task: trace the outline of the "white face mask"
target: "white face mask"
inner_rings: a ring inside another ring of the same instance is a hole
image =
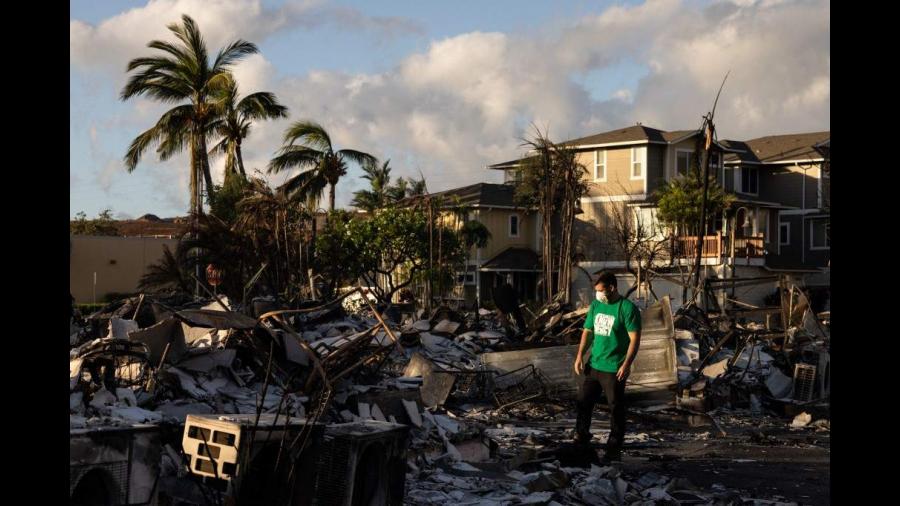
[[[609,299],[608,298],[606,293],[601,291],[595,291],[595,296],[598,301],[605,303],[607,303]]]

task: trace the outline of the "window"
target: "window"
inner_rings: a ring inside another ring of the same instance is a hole
[[[465,273],[457,272],[457,283],[460,284],[472,285],[475,284],[475,272],[469,272]]]
[[[641,238],[661,238],[665,231],[663,226],[657,217],[657,209],[649,207],[634,207],[634,227],[633,232],[636,237]]]
[[[606,150],[598,150],[594,152],[594,179],[597,181],[606,181]]]
[[[830,249],[830,223],[826,220],[818,219],[810,221],[810,235],[811,249]]]
[[[519,216],[514,214],[509,216],[509,237],[519,237]]]
[[[504,183],[517,183],[521,181],[522,175],[520,169],[506,169],[504,172]]]
[[[779,222],[779,246],[790,246],[790,222]]]
[[[646,153],[646,147],[637,147],[631,149],[631,163],[632,167],[631,174],[631,179],[643,179],[644,175],[644,160]]]
[[[758,195],[758,169],[754,167],[743,167],[740,169],[741,175],[741,193],[749,194]]]
[[[731,167],[724,167],[723,170],[723,187],[726,191],[733,192],[734,190],[734,169]]]
[[[676,176],[684,176],[688,174],[690,169],[691,164],[691,160],[693,156],[693,151],[688,151],[680,150],[676,152]]]

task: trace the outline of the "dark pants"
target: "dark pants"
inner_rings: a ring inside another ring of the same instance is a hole
[[[576,432],[578,439],[585,442],[590,441],[590,427],[593,409],[602,391],[606,396],[611,414],[611,427],[610,434],[607,444],[607,451],[616,451],[621,450],[624,440],[626,417],[626,409],[624,399],[625,381],[618,381],[615,373],[604,372],[593,370],[589,364],[585,364],[583,382],[579,391],[577,401],[577,409]]]

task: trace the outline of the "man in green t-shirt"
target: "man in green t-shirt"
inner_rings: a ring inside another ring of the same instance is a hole
[[[639,347],[641,330],[641,317],[638,308],[630,301],[618,293],[615,275],[608,270],[596,271],[595,294],[596,300],[592,301],[584,323],[582,335],[574,365],[576,374],[584,374],[584,379],[578,394],[575,443],[588,445],[591,439],[590,426],[593,409],[601,390],[606,396],[611,414],[611,428],[604,460],[620,460],[624,437],[626,417],[624,399],[625,384]],[[593,338],[588,362],[584,363],[584,356],[591,334]]]

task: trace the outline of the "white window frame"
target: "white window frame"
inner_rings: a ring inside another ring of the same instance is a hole
[[[646,175],[647,167],[646,169],[647,146],[636,146],[631,148],[630,154],[631,158],[630,169],[629,167],[630,180],[644,180]],[[640,162],[641,172],[639,176],[634,176],[634,165]],[[641,152],[638,150],[642,150],[643,155],[638,155],[639,160],[636,160],[636,153]]]
[[[791,232],[790,228],[791,222],[779,222],[779,246],[790,246],[790,242]],[[786,242],[782,242],[781,231],[783,227],[787,227],[787,238]]]
[[[521,217],[517,214],[514,213],[509,215],[508,220],[508,237],[512,238],[516,238],[520,237],[521,233]],[[514,216],[516,219],[516,234],[512,234],[512,220]]]
[[[826,233],[825,238],[826,242],[826,246],[815,246],[814,230],[814,226],[816,222],[821,221],[827,226],[828,224],[826,219],[811,219],[809,222],[810,231],[809,229],[810,237],[810,250],[830,250],[830,242]]]
[[[604,150],[594,150],[594,172],[593,174],[595,182],[607,182],[607,150],[603,149]],[[602,165],[603,169],[603,177],[598,177],[598,168]],[[600,161],[600,153],[602,153],[602,163]]]
[[[740,167],[737,173],[739,177],[738,181],[740,182],[739,188],[741,189],[737,192],[744,194],[754,196],[759,196],[759,168],[755,167]],[[743,175],[745,170],[750,170],[750,169],[754,170],[756,174],[756,191],[755,193],[747,191],[744,187],[743,180]]]
[[[680,153],[689,153],[690,155],[688,161],[688,166],[686,170],[684,175],[687,175],[689,173],[691,160],[689,159],[694,155],[694,150],[682,149],[676,149],[676,152],[674,168],[674,177],[678,177],[682,175],[678,171],[678,162]]]

